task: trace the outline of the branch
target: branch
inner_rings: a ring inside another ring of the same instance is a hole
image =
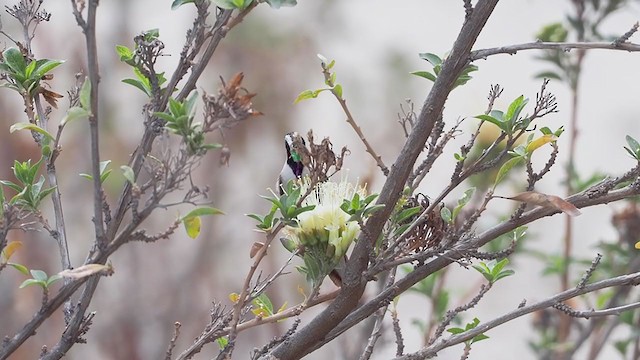
[[[487,57],[499,54],[506,54],[515,55],[518,51],[535,49],[542,50],[559,50],[567,52],[573,49],[594,49],[621,50],[631,52],[636,52],[640,51],[640,44],[630,43],[622,43],[618,45],[614,43],[602,42],[541,42],[539,41],[520,44],[472,51],[469,57],[470,61],[474,61],[480,59],[486,59]]]
[[[376,203],[386,205],[368,220],[365,228],[358,240],[346,267],[343,286],[336,300],[306,326],[284,343],[280,345],[272,352],[272,356],[282,359],[298,359],[311,351],[315,347],[326,342],[326,335],[340,323],[357,305],[365,289],[366,281],[361,275],[368,265],[371,244],[368,239],[377,239],[401,194],[403,188],[415,162],[422,150],[444,106],[446,100],[456,80],[468,62],[469,53],[478,36],[499,0],[483,0],[478,3],[470,19],[464,24],[448,58],[444,63],[441,71],[428,96],[418,117],[417,121],[400,154],[392,167]]]
[[[405,291],[426,277],[444,268],[464,255],[468,249],[477,249],[490,241],[519,227],[544,217],[559,213],[559,210],[539,207],[529,211],[517,219],[503,222],[467,241],[461,239],[454,247],[435,259],[416,269],[395,283],[393,287],[382,292],[357,309],[351,312],[335,329],[331,330],[319,344],[313,347],[310,351],[330,341],[372,314],[379,308],[386,305],[392,299]],[[610,192],[597,198],[589,198],[589,189],[582,193],[571,196],[568,200],[572,202],[576,207],[581,208],[609,203],[637,195],[640,191],[637,187],[630,186]]]
[[[325,81],[330,88],[331,92],[339,103],[343,111],[347,117],[346,121],[351,126],[365,146],[366,150],[374,159],[384,175],[388,177],[389,170],[382,160],[381,156],[377,154],[364,135],[360,127],[356,122],[349,109],[344,98],[342,96],[342,90],[337,91],[336,85],[333,80],[327,64],[323,61],[321,65]]]
[[[491,321],[479,325],[475,328],[460,334],[441,340],[434,344],[415,353],[396,358],[396,360],[415,360],[435,356],[440,350],[472,339],[476,336],[484,333],[489,330],[526,314],[553,306],[555,304],[575,297],[581,295],[603,289],[618,286],[635,286],[640,284],[640,272],[615,277],[584,286],[583,288],[574,288],[560,293],[547,299],[531,305],[519,308]],[[635,303],[633,308],[640,307],[640,303]]]

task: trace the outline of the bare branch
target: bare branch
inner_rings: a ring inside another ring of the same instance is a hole
[[[532,42],[520,44],[472,51],[469,58],[471,62],[480,59],[486,59],[487,57],[499,54],[507,54],[514,55],[519,51],[536,49],[541,50],[554,50],[569,51],[572,49],[595,49],[618,50],[622,50],[630,52],[636,52],[640,51],[640,44],[630,43],[624,43],[617,45],[611,43],[599,42]]]
[[[640,272],[629,274],[616,277],[589,284],[580,289],[575,288],[562,292],[544,300],[528,306],[521,307],[493,320],[480,324],[475,328],[439,341],[430,346],[415,353],[396,358],[396,360],[413,360],[422,359],[436,355],[442,349],[456,345],[472,339],[476,336],[484,333],[491,329],[514,319],[532,312],[550,307],[560,302],[574,297],[601,289],[619,286],[635,286],[640,284]],[[640,304],[635,303],[634,308],[640,307]]]

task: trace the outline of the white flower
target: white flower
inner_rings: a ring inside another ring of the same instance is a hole
[[[285,233],[290,240],[305,247],[305,251],[310,251],[317,256],[322,254],[334,265],[344,256],[352,242],[356,239],[360,232],[360,228],[357,221],[349,221],[350,215],[341,209],[344,200],[350,201],[356,193],[362,198],[367,195],[364,187],[352,184],[345,180],[338,182],[328,182],[320,183],[302,203],[301,206],[315,205],[315,209],[301,213],[298,217],[298,226],[285,226]],[[305,194],[310,184],[305,181],[302,185],[301,193]]]

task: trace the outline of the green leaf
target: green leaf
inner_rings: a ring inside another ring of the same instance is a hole
[[[304,90],[304,91],[300,93],[294,101],[294,104],[300,103],[298,102],[308,99],[315,98],[319,95],[314,92],[315,91],[309,90]]]
[[[28,286],[33,285],[38,285],[45,289],[46,285],[46,282],[33,279],[28,279],[24,281],[23,282],[19,287],[21,289]]]
[[[509,270],[505,270],[497,274],[494,278],[494,282],[496,282],[501,279],[515,274],[515,271],[510,269]]]
[[[159,36],[159,29],[157,28],[152,28],[154,29],[150,29],[143,32],[143,34],[145,41],[151,41],[157,39]]]
[[[543,71],[545,72],[541,72],[535,75],[534,78],[543,78],[549,79],[562,80],[562,77],[558,74],[552,71]]]
[[[62,119],[61,124],[63,126],[67,124],[69,122],[79,119],[85,118],[91,115],[91,113],[83,108],[79,107],[71,107],[67,112],[64,118]]]
[[[472,344],[482,340],[483,340],[490,338],[484,334],[480,334],[472,338],[471,342]]]
[[[413,71],[415,72],[411,72],[410,74],[425,78],[431,81],[435,82],[437,77],[435,75],[428,71]]]
[[[443,207],[440,212],[441,218],[447,223],[452,223],[452,214],[450,210],[446,207]]]
[[[506,132],[506,124],[502,121],[499,119],[489,115],[481,114],[474,117],[481,120],[489,122],[497,126],[502,130]]]
[[[123,175],[128,182],[129,180],[129,183],[134,184],[135,182],[135,175],[133,169],[126,165],[119,166],[123,172]]]
[[[512,102],[509,107],[505,115],[504,114],[504,119],[507,121],[514,121],[518,118],[520,113],[529,100],[525,99],[523,95],[521,95]]]
[[[220,210],[212,207],[200,207],[191,211],[186,215],[181,218],[181,220],[189,219],[190,218],[203,216],[214,215],[222,215],[225,213]]]
[[[263,310],[270,316],[274,314],[274,310],[272,302],[269,298],[264,292],[257,297],[253,300],[254,305],[258,307]]]
[[[451,333],[455,335],[455,334],[459,334],[465,332],[465,330],[461,328],[455,327],[456,328],[451,328],[447,329],[447,332]]]
[[[133,59],[134,57],[134,53],[128,47],[121,45],[116,45],[115,49],[120,58],[120,62],[121,61],[125,62]]]
[[[287,7],[292,7],[297,5],[297,0],[266,0],[266,1],[272,8],[277,9],[284,6]]]
[[[3,62],[10,67],[13,72],[17,74],[24,75],[26,67],[27,66],[24,58],[22,54],[18,49],[12,47],[7,49],[3,53]]]
[[[54,283],[62,278],[59,274],[55,274],[53,275],[47,279],[46,283],[46,287],[48,287]]]
[[[187,218],[182,221],[188,236],[192,238],[193,239],[197,238],[200,232],[201,228],[201,221],[199,217],[190,217],[192,218]]]
[[[138,80],[127,78],[129,79],[123,79],[122,82],[133,86],[139,89],[144,92],[147,96],[151,96],[150,91],[151,90],[147,88],[143,82]]]
[[[10,128],[10,133],[26,129],[39,133],[45,136],[45,138],[50,139],[48,140],[52,141],[55,139],[53,137],[50,133],[34,124],[24,122],[18,123],[13,124]]]
[[[519,156],[517,156],[507,161],[503,164],[499,170],[494,183],[494,186],[499,184],[506,176],[511,169],[515,166],[523,162],[523,157]]]
[[[91,107],[90,103],[91,87],[91,83],[88,77],[85,77],[85,80],[80,90],[79,96],[79,100],[82,108],[88,111],[90,111]]]
[[[637,155],[639,155],[640,153],[640,145],[637,140],[636,140],[632,137],[628,135],[627,134],[625,138],[627,142],[627,143],[632,151]]]
[[[342,86],[340,84],[336,84],[333,88],[333,92],[337,95],[338,98],[342,99],[343,91]]]
[[[216,339],[216,343],[217,343],[221,350],[225,348],[228,344],[228,338],[226,337],[220,337]]]
[[[214,4],[219,7],[223,9],[230,10],[236,9],[237,8],[233,0],[213,0]]]
[[[430,63],[434,66],[440,65],[442,64],[442,60],[439,56],[432,53],[419,53],[419,57],[424,60],[428,61]]]
[[[399,212],[396,216],[396,220],[394,220],[398,223],[401,223],[413,216],[416,215],[421,212],[422,208],[421,206],[417,206],[411,208],[405,209]]]
[[[452,219],[454,219],[455,220],[457,216],[463,207],[470,201],[472,196],[475,191],[475,187],[466,190],[463,195],[458,201],[457,205],[454,209],[452,215]]]
[[[27,276],[29,275],[29,271],[27,267],[21,264],[13,263],[7,263],[7,264],[23,274]]]
[[[31,270],[30,272],[33,278],[40,281],[45,281],[48,279],[48,275],[44,271],[40,270]]]
[[[185,4],[192,3],[194,3],[194,0],[174,0],[171,6],[171,9],[174,10]]]
[[[32,74],[34,70],[35,70],[37,65],[37,61],[34,60],[33,59],[25,69],[25,77],[29,78]]]
[[[35,78],[40,79],[50,71],[52,70],[63,63],[64,63],[64,61],[58,60],[46,60],[45,62],[36,68],[34,75]]]

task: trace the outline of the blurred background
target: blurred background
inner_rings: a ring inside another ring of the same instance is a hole
[[[199,92],[217,92],[221,76],[226,79],[238,72],[245,72],[244,87],[257,94],[253,105],[263,114],[211,138],[231,148],[230,164],[219,166],[219,154],[213,150],[203,160],[194,182],[209,187],[212,204],[227,215],[203,219],[203,231],[198,239],[189,239],[181,228],[169,241],[127,244],[112,256],[115,275],[102,280],[89,310],[97,313],[85,345],[77,344],[68,354],[67,359],[162,359],[177,320],[183,325],[175,353],[182,352],[205,327],[213,299],[231,305],[227,295],[238,291],[248,268],[251,243],[263,240],[246,213],[267,213],[270,204],[259,197],[273,188],[285,157],[283,135],[291,130],[305,133],[312,128],[318,140],[328,135],[336,149],[346,145],[352,152],[344,161],[350,177],[366,180],[369,189],[377,193],[385,180],[348,124],[335,100],[327,94],[293,105],[298,92],[323,86],[317,53],[336,60],[335,71],[350,107],[362,130],[387,165],[391,165],[405,141],[398,119],[400,105],[412,100],[417,112],[433,83],[409,73],[431,67],[417,56],[420,52],[447,53],[464,19],[463,1],[410,0],[399,2],[357,0],[300,1],[297,7],[274,10],[262,4],[222,41],[198,87]],[[101,1],[98,14],[99,57],[101,73],[101,158],[111,160],[113,169],[126,164],[142,133],[142,106],[147,99],[140,91],[120,81],[132,75],[130,67],[120,62],[113,47],[118,44],[133,47],[133,37],[145,30],[158,27],[166,53],[158,67],[171,75],[195,11],[190,5],[171,12],[169,0]],[[638,101],[639,87],[638,54],[619,51],[591,51],[583,64],[576,163],[576,170],[585,176],[599,171],[617,176],[634,165],[623,149],[625,134],[640,137]],[[460,128],[466,132],[450,144],[418,191],[434,197],[448,182],[454,166],[453,155],[478,123],[472,117],[485,111],[490,84],[499,84],[506,89],[494,107],[503,109],[520,94],[533,100],[542,82],[533,76],[550,67],[535,58],[536,52],[527,50],[514,56],[500,55],[476,62],[480,69],[468,84],[455,90],[447,102],[444,116],[448,127],[460,118],[469,117]],[[77,174],[90,171],[88,125],[77,121],[66,128],[62,138],[62,151],[57,164],[73,265],[82,264],[93,241],[91,183]],[[50,22],[41,24],[33,42],[36,58],[66,59],[49,83],[52,89],[63,94],[74,85],[76,72],[84,71],[86,45],[67,2],[45,1],[43,7],[53,14]],[[562,20],[571,9],[570,1],[546,0],[501,1],[473,48],[477,49],[533,41],[542,26]],[[488,320],[514,309],[524,298],[533,303],[561,290],[557,276],[541,277],[545,264],[533,257],[519,257],[513,264],[517,274],[501,281],[464,319]],[[10,179],[13,160],[37,159],[40,153],[28,132],[9,134],[10,125],[26,120],[19,95],[0,89],[0,179]],[[16,289],[26,277],[9,268],[0,275],[0,336],[13,335],[39,309],[41,291],[35,287]],[[492,338],[473,345],[472,358],[509,358],[516,353],[522,360],[537,358],[527,344],[534,339],[531,317],[523,317],[487,333]],[[609,218],[623,206],[613,204],[584,210],[574,223],[575,256],[594,258],[596,242],[617,237]],[[9,238],[25,243],[13,260],[51,274],[60,271],[56,243],[43,231],[25,233],[14,231]],[[408,353],[422,347],[422,335],[416,321],[428,321],[431,309],[424,297],[410,293],[400,297],[398,310]],[[561,253],[562,215],[541,220],[529,228],[528,248],[551,253]],[[308,359],[357,359],[367,336],[358,326]],[[452,308],[474,295],[483,279],[473,269],[455,268],[447,281]],[[22,348],[15,359],[36,359],[43,345],[54,346],[64,327],[60,310]],[[287,330],[290,320],[241,332],[235,358],[249,358],[248,352]],[[280,278],[268,292],[276,308],[286,302],[291,306],[303,300],[297,289],[305,279],[292,268],[290,275]],[[554,129],[569,123],[571,101],[569,87],[553,80],[548,87],[557,97],[560,111],[542,119],[542,124]],[[568,143],[561,138],[559,163],[537,188],[541,192],[563,195]],[[606,33],[622,35],[639,19],[640,7],[634,2],[623,11],[613,14],[601,28]],[[179,209],[159,210],[143,227],[158,232],[178,216]],[[277,244],[261,269],[266,274],[276,271],[289,254]],[[388,326],[374,359],[389,359],[396,353],[393,336]],[[512,204],[488,209],[477,230],[496,224]],[[110,202],[115,202],[124,181],[117,169],[104,186]],[[19,38],[20,30],[16,21],[2,12],[3,31]],[[196,359],[211,359],[218,351],[216,343],[207,345]],[[521,191],[523,177],[500,189],[505,194]],[[461,346],[441,352],[441,359],[459,359]],[[68,104],[63,98],[51,119],[61,119]],[[322,305],[305,313],[303,323],[321,310]],[[0,38],[0,48],[12,46],[6,38]],[[466,186],[446,200],[453,203]],[[49,203],[43,212],[53,221]],[[1,0],[1,5],[14,5],[14,0]]]

